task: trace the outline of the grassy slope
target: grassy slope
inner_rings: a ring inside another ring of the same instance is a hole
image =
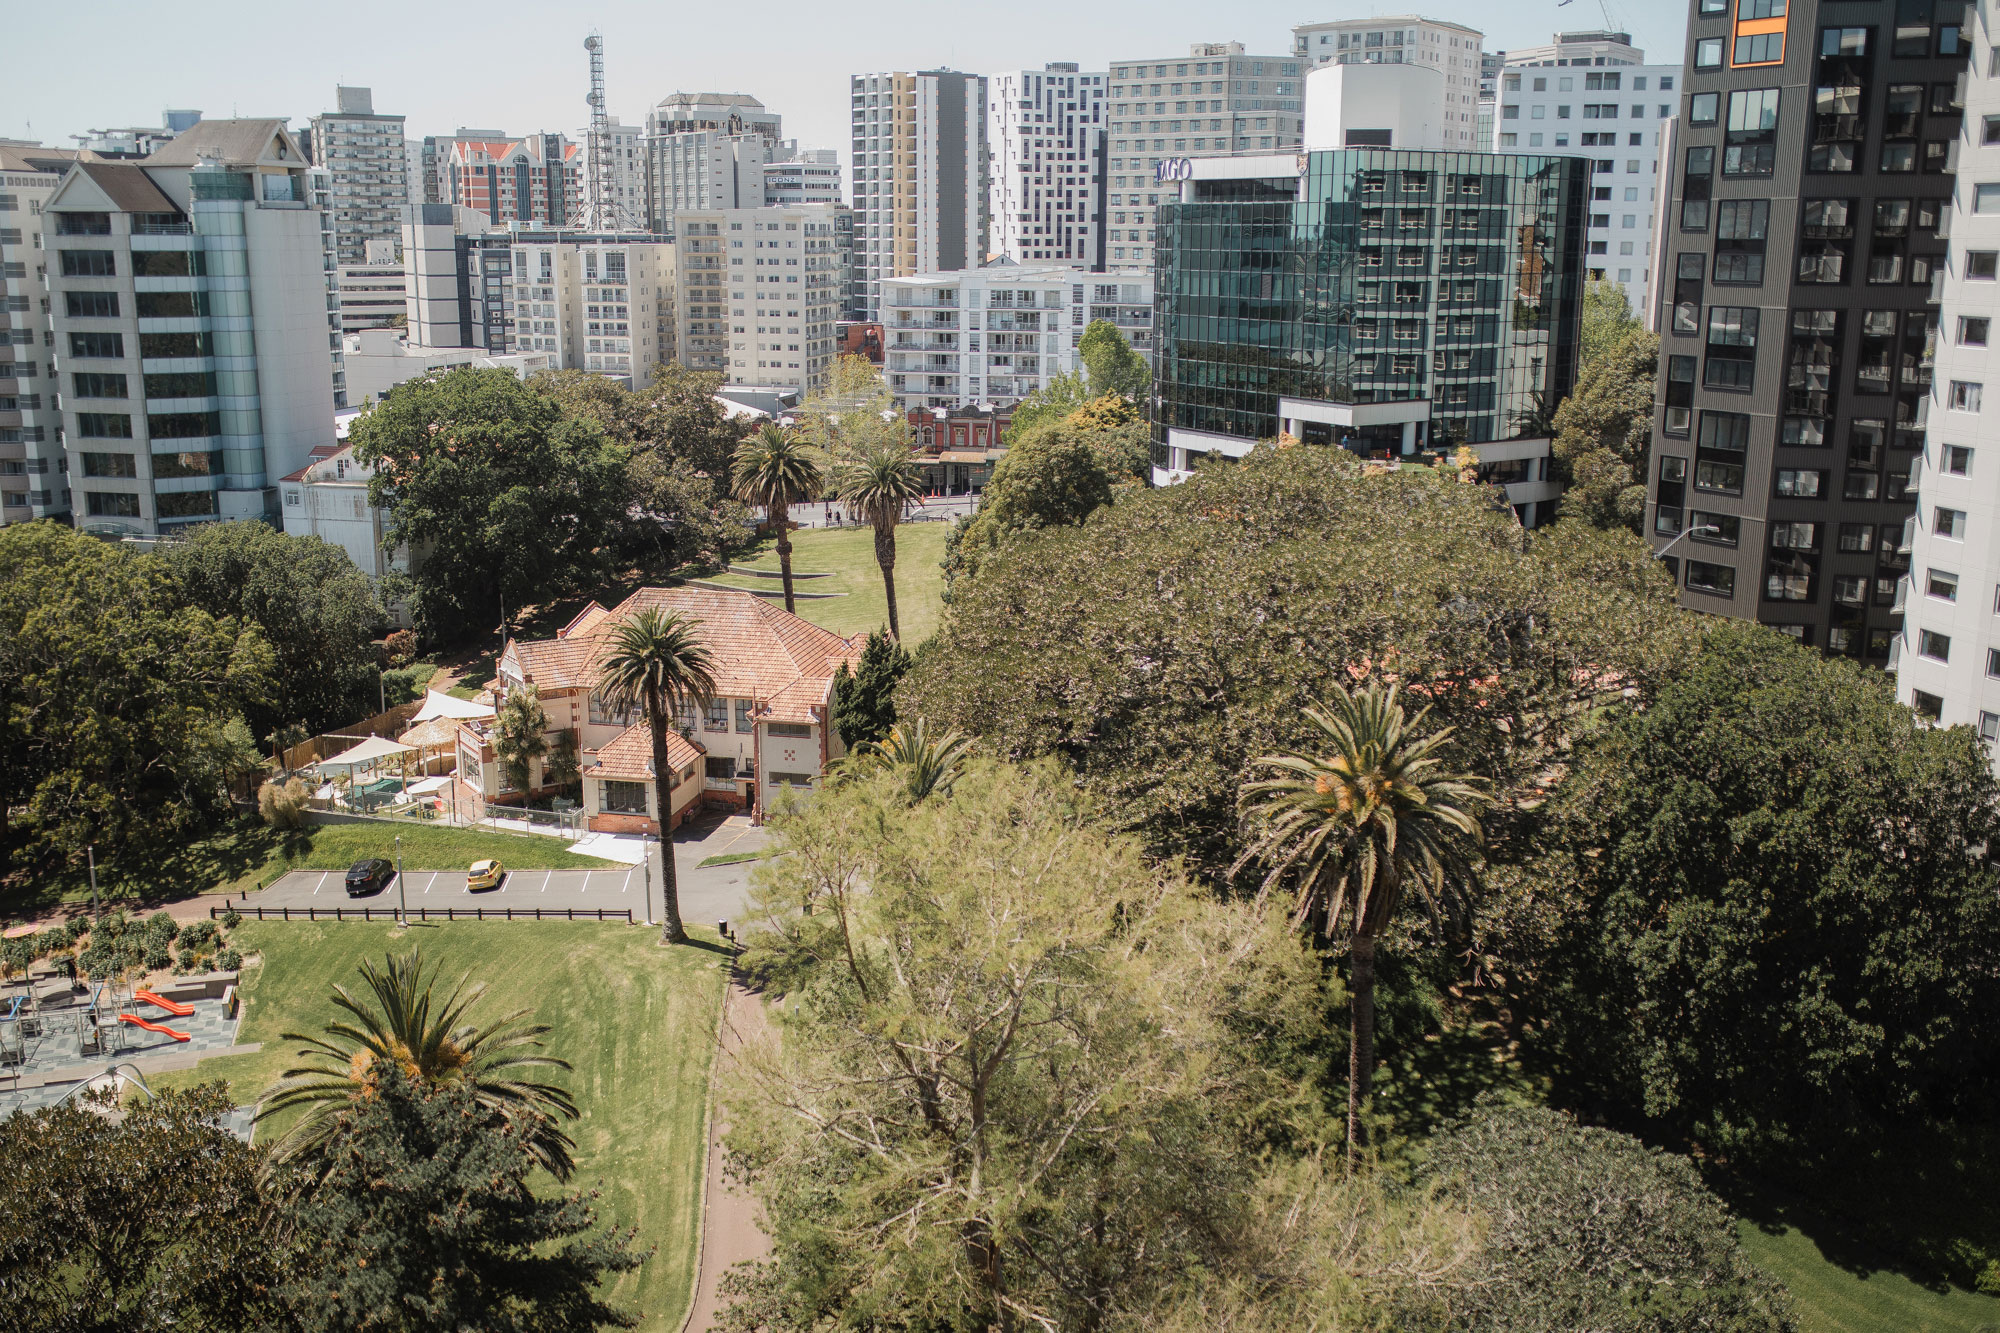
[[[644,1315],[642,1327],[664,1333],[680,1328],[691,1286],[704,1171],[706,1097],[726,958],[713,948],[659,949],[652,930],[578,923],[453,924],[412,928],[406,940],[391,925],[245,922],[234,936],[242,949],[262,951],[264,965],[249,972],[243,987],[247,1005],[241,1041],[265,1043],[257,1054],[212,1058],[191,1071],[160,1075],[153,1081],[175,1086],[223,1078],[239,1102],[248,1102],[289,1064],[296,1045],[280,1040],[284,1031],[313,1031],[339,1014],[326,999],[335,981],[360,986],[354,970],[361,959],[418,944],[452,982],[465,971],[493,987],[472,1016],[489,1020],[525,1006],[551,1027],[548,1046],[576,1067],[564,1080],[584,1113],[570,1131],[578,1143],[578,1186],[603,1190],[597,1208],[602,1222],[638,1226],[640,1245],[659,1247],[652,1258],[613,1288],[616,1301]]]
[[[1836,1246],[1837,1261],[1817,1236],[1826,1234],[1806,1219],[1815,1234],[1783,1222],[1741,1222],[1740,1231],[1746,1254],[1760,1269],[1783,1282],[1793,1295],[1803,1333],[1969,1333],[2000,1327],[2000,1299],[1929,1280],[1921,1281],[1876,1255],[1875,1262]]]
[[[545,836],[379,822],[327,825],[284,834],[253,821],[246,821],[167,851],[144,850],[98,860],[98,883],[105,900],[159,901],[201,894],[252,890],[289,869],[341,869],[368,855],[394,856],[393,838],[400,832],[406,870],[459,869],[489,856],[521,869],[609,868],[611,863],[573,853],[561,839]],[[69,903],[89,903],[90,887],[83,868],[35,881],[0,897],[0,915],[10,920]]]
[[[886,598],[874,556],[872,529],[806,529],[792,533],[794,570],[832,575],[799,582],[795,591],[848,594],[823,600],[800,600],[796,608],[803,618],[846,637],[886,627]],[[914,646],[931,636],[940,621],[944,541],[950,525],[942,522],[902,524],[897,530],[897,581],[899,617],[905,643]],[[732,562],[738,567],[777,571],[775,548],[767,541],[756,554]],[[727,586],[771,590],[781,587],[777,580],[723,574],[711,581]]]

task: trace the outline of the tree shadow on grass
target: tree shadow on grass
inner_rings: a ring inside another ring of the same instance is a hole
[[[98,900],[104,905],[147,911],[241,880],[280,855],[296,858],[311,847],[311,830],[280,831],[246,818],[205,834],[135,846],[98,857],[97,873]],[[55,914],[74,916],[88,913],[91,901],[89,873],[86,863],[69,864],[57,857],[19,866],[0,883],[0,917],[29,919]]]
[[[1821,1206],[1804,1195],[1768,1180],[1730,1173],[1717,1168],[1706,1173],[1710,1185],[1735,1213],[1768,1235],[1779,1235],[1790,1228],[1807,1237],[1827,1261],[1856,1277],[1895,1273],[1927,1291],[1942,1295],[1952,1291],[1952,1284],[1933,1270],[1881,1248],[1870,1238],[1867,1228]]]

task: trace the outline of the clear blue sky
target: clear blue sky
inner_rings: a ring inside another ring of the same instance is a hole
[[[404,113],[410,137],[450,132],[460,124],[509,131],[572,130],[584,124],[588,63],[581,43],[593,25],[605,33],[610,112],[628,123],[642,123],[648,107],[672,91],[742,91],[783,115],[786,134],[809,146],[845,147],[848,74],[941,66],[986,73],[1072,59],[1093,70],[1113,61],[1184,53],[1190,42],[1239,40],[1253,53],[1285,54],[1294,23],[1410,11],[1390,4],[1316,3],[1311,0],[1175,0],[1085,4],[1032,0],[966,5],[908,0],[775,0],[683,5],[651,0],[601,0],[593,4],[347,0],[337,4],[275,6],[243,0],[202,0],[177,6],[68,0],[14,6],[6,22],[7,45],[17,52],[0,109],[0,136],[37,138],[60,147],[88,128],[158,124],[163,108],[199,108],[209,116],[281,116],[298,126],[332,105],[336,82],[371,86],[377,111]],[[1435,1],[1415,11],[1481,29],[1489,50],[1546,42],[1554,30],[1603,27],[1601,0]],[[1609,14],[1656,62],[1680,60],[1687,8],[1683,0],[1614,0]]]

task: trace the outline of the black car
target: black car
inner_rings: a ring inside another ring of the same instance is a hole
[[[393,864],[385,858],[370,858],[355,863],[347,872],[345,881],[347,894],[351,897],[363,896],[377,892],[387,886],[394,874]]]

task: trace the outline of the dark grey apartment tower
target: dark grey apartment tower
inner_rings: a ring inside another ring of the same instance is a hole
[[[1825,650],[1886,664],[1897,626],[1896,581],[1909,564],[1902,527],[1914,504],[1907,483],[1928,416],[1936,309],[1933,278],[1942,268],[1965,64],[1964,4],[1933,0],[1691,0],[1689,54],[1655,264],[1661,355],[1647,522],[1651,540],[1679,581],[1686,606],[1762,622]]]

